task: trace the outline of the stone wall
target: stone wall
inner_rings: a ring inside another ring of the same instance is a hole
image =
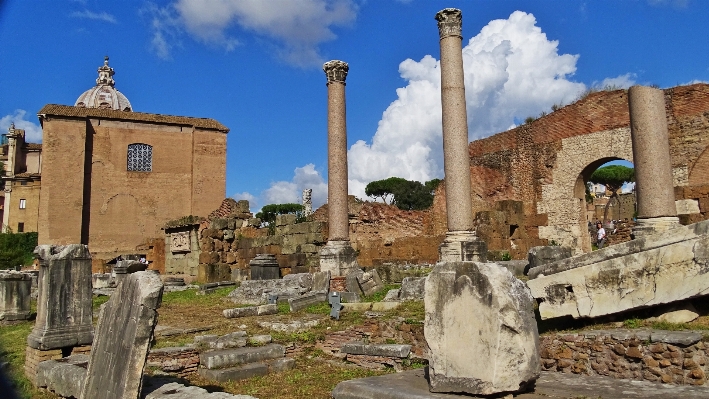
[[[694,332],[627,330],[610,331],[589,331],[577,333],[561,333],[543,336],[541,340],[541,357],[544,370],[587,375],[598,375],[624,379],[641,380],[674,384],[704,385],[706,381],[706,374],[709,370],[709,345],[702,341],[702,334]]]

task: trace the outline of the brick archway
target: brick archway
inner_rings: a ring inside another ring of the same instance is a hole
[[[537,203],[537,213],[547,213],[547,226],[539,226],[539,237],[574,249],[576,254],[590,251],[590,242],[588,236],[585,217],[581,211],[585,209],[584,182],[596,168],[608,161],[616,159],[624,159],[632,162],[632,147],[629,128],[625,127],[561,139],[562,149],[556,153],[556,161],[553,168],[551,183],[541,185],[541,198]]]

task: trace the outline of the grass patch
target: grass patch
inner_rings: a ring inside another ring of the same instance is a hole
[[[290,312],[290,307],[289,303],[285,302],[283,303],[278,303],[277,306],[278,310],[278,314],[289,314]]]
[[[634,318],[626,320],[622,323],[625,328],[634,329],[639,328],[643,326],[643,321],[637,318]]]
[[[171,305],[188,304],[192,306],[202,306],[213,305],[215,301],[225,298],[228,294],[234,290],[234,286],[230,286],[226,287],[218,288],[213,292],[205,295],[196,295],[196,290],[187,289],[189,290],[168,292],[163,294],[162,305]]]
[[[189,335],[185,335],[171,336],[157,340],[151,348],[152,349],[157,349],[169,347],[183,347],[194,342],[194,335]]]
[[[389,291],[392,289],[396,289],[400,288],[400,284],[385,284],[383,289],[369,296],[362,297],[362,302],[381,302]]]
[[[308,306],[305,310],[305,313],[316,314],[328,315],[330,312],[330,307],[329,303],[325,302],[321,302],[323,303],[319,303]]]
[[[94,312],[94,316],[97,317],[100,306],[107,302],[110,298],[110,296],[96,296],[92,298],[92,307]]]
[[[20,398],[25,399],[35,398],[38,399],[52,399],[57,397],[47,392],[42,392],[34,388],[28,379],[24,376],[24,370],[26,339],[34,325],[34,321],[28,321],[17,324],[6,326],[0,326],[0,361],[7,361],[9,365],[7,372],[10,382]]]
[[[283,343],[292,343],[315,344],[319,340],[324,340],[324,333],[314,330],[305,330],[307,331],[289,333],[285,332],[279,332],[275,331],[271,332],[272,339],[276,342]]]
[[[423,301],[404,301],[394,312],[390,312],[392,316],[403,317],[407,324],[423,324],[425,317],[425,310]]]

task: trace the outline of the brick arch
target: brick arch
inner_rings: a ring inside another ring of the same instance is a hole
[[[703,185],[707,183],[707,176],[709,176],[709,147],[702,152],[692,167],[688,177],[688,185],[690,186]]]
[[[547,214],[547,226],[539,226],[539,238],[546,239],[575,249],[576,253],[591,251],[588,236],[585,217],[582,217],[582,211],[585,207],[585,200],[583,194],[583,183],[597,167],[610,160],[621,159],[632,161],[632,147],[629,128],[625,127],[561,139],[561,148],[556,155],[556,160],[551,173],[551,182],[541,185],[541,198],[537,202],[537,212]]]

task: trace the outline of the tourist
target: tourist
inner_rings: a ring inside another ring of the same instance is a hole
[[[598,222],[597,225],[597,245],[598,249],[602,249],[606,239],[606,234],[605,230],[600,222]]]

